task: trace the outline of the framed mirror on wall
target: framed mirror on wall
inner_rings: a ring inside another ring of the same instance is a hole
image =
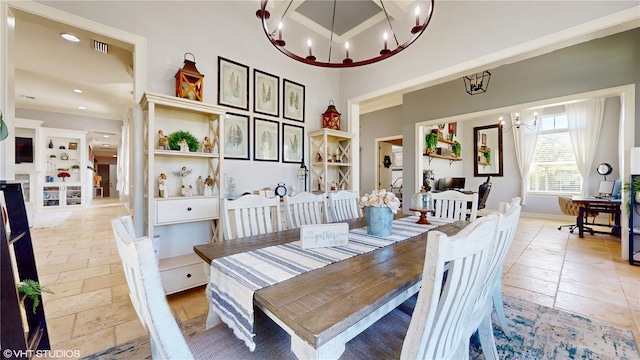
[[[503,176],[503,141],[501,127],[498,123],[494,125],[490,125],[478,127],[474,127],[474,140],[476,152],[476,156],[474,162],[474,176],[478,177],[487,176]]]

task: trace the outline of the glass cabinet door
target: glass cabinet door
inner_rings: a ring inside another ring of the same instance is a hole
[[[60,194],[61,190],[60,186],[43,186],[43,206],[45,207],[60,206]]]
[[[82,190],[81,186],[66,186],[66,193],[65,191],[66,197],[66,204],[67,206],[74,205],[81,205],[82,203]]]

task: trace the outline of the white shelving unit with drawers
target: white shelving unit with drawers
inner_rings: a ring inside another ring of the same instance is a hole
[[[193,246],[205,243],[222,240],[221,229],[219,225],[222,182],[222,171],[223,147],[220,139],[224,139],[222,123],[225,110],[219,107],[204,103],[160,94],[147,93],[142,98],[141,105],[145,115],[145,198],[146,235],[153,239],[165,293],[170,294],[206,284],[207,280],[202,261],[193,251]],[[177,131],[187,131],[202,143],[206,135],[213,145],[212,152],[205,152],[202,146],[195,152],[159,149],[158,142],[158,133],[160,129],[167,136]],[[198,179],[200,175],[204,181],[209,175],[213,180],[212,195],[204,195],[198,192]],[[157,181],[162,172],[166,175],[166,197],[161,197]],[[194,196],[182,196],[183,179],[187,187],[192,185]],[[179,173],[184,166],[191,173],[184,178]]]

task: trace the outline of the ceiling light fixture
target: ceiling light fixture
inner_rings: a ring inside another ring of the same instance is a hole
[[[468,94],[473,95],[486,92],[488,87],[491,74],[487,69],[485,71],[467,76],[464,76],[465,89]]]
[[[111,145],[107,144],[103,144],[104,147],[108,147]]]
[[[78,93],[82,93],[84,92],[80,89],[77,88],[73,90],[73,92]]]
[[[107,135],[103,135],[104,138],[108,138],[111,136]]]
[[[537,112],[534,112],[533,116],[534,118],[533,123],[528,124],[520,120],[520,113],[516,111],[515,116],[515,120],[512,126],[506,129],[503,129],[503,133],[508,131],[514,127],[519,130],[521,126],[529,130],[533,130],[536,129],[538,116]],[[503,128],[505,124],[505,122],[502,116],[500,118],[499,116],[500,124]]]
[[[367,33],[363,31],[336,31],[336,17],[344,14],[337,14],[337,0],[333,0],[333,7],[331,13],[331,25],[315,31],[315,35],[321,34],[328,38],[328,46],[318,46],[319,40],[291,31],[287,34],[284,28],[291,19],[299,19],[305,16],[296,11],[307,2],[290,0],[287,4],[280,6],[280,2],[274,6],[274,12],[282,10],[278,18],[268,22],[271,17],[271,13],[267,9],[268,0],[261,0],[261,7],[256,13],[257,17],[261,19],[263,29],[265,34],[274,47],[287,56],[302,63],[321,67],[340,68],[354,67],[371,64],[388,58],[402,51],[412,44],[426,29],[432,17],[435,0],[427,0],[423,2],[429,7],[423,22],[419,6],[414,7],[412,12],[403,18],[400,8],[397,4],[393,4],[395,18],[390,15],[383,0],[373,1],[378,7],[378,13],[368,19],[364,19],[356,28],[362,27],[365,22],[372,23],[375,19],[384,20],[385,32],[372,35],[381,40],[373,40],[383,45],[380,50],[367,54],[365,50],[355,51],[354,45],[372,43],[371,40],[366,40]],[[356,14],[360,11],[353,6],[367,6],[368,2],[354,1],[342,1],[341,9],[350,8],[351,12]],[[328,2],[314,2],[309,7],[317,7]],[[332,53],[339,53],[344,43],[344,57],[339,54],[332,57]],[[394,30],[394,25],[404,29],[397,34]],[[289,36],[286,43],[283,39],[283,33]],[[406,41],[400,44],[398,37]],[[306,41],[306,47],[302,45],[302,41]],[[316,48],[311,48],[315,42]],[[372,30],[369,34],[378,31]]]
[[[76,36],[71,34],[65,33],[61,33],[60,36],[64,39],[71,42],[76,42],[74,43],[80,42],[80,39]]]
[[[87,108],[83,106],[78,106],[78,109],[83,110],[85,110]]]

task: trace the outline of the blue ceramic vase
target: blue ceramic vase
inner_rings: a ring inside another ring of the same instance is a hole
[[[378,207],[366,206],[365,209],[365,213],[367,228],[367,233],[374,236],[381,237],[386,237],[391,235],[391,231],[393,218],[394,214],[388,207]]]

